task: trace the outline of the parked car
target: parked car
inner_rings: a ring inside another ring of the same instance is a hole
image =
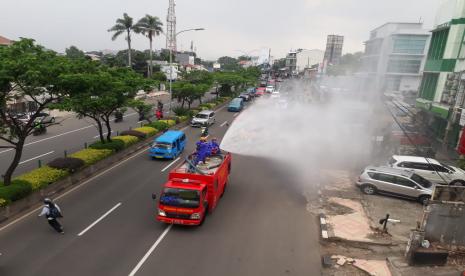
[[[251,98],[251,96],[247,93],[243,93],[238,96],[243,99],[245,101],[249,101]]]
[[[215,123],[215,112],[210,110],[205,110],[200,112],[193,117],[191,121],[191,126],[196,127],[207,126],[211,125]]]
[[[273,85],[269,85],[267,86],[265,91],[268,93],[272,93],[274,90],[274,86]]]
[[[364,194],[372,195],[377,193],[390,195],[398,197],[407,198],[417,200],[424,205],[431,197],[433,186],[431,182],[412,171],[410,171],[388,167],[366,167],[356,182],[356,184]]]
[[[256,89],[255,95],[259,97],[264,95],[265,93],[265,89],[264,87],[260,87]]]
[[[233,112],[239,112],[243,109],[244,103],[244,102],[243,98],[235,98],[229,103],[228,107],[228,111]]]
[[[31,119],[31,115],[29,114],[23,114],[18,116],[15,118],[21,122],[21,123],[26,124]]]
[[[50,124],[55,123],[56,120],[55,117],[51,116],[50,114],[44,113],[40,113],[36,120],[40,121],[41,123]]]
[[[417,174],[421,176],[434,183],[446,185],[461,186],[465,186],[465,171],[459,168],[441,163],[434,159],[416,156],[398,155],[393,155],[389,161],[389,166],[395,168],[412,170]]]

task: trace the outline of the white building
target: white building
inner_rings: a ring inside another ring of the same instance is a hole
[[[306,49],[299,49],[294,51],[290,51],[286,57],[286,66],[289,72],[296,74],[303,72],[306,68],[310,68],[314,65],[320,65],[323,61],[325,52],[321,50],[315,49],[310,50]]]
[[[418,91],[421,81],[422,68],[424,67],[430,37],[430,33],[422,27],[422,23],[386,23],[370,32],[370,38],[365,43],[365,51],[362,57],[362,65],[360,77],[362,78],[362,89],[367,90],[384,91]]]

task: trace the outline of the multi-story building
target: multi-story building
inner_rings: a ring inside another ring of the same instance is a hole
[[[329,35],[327,36],[327,40],[326,49],[324,55],[324,59],[327,64],[335,64],[339,63],[339,61],[342,55],[342,51],[343,47],[344,37],[339,35]]]
[[[460,136],[462,136],[462,140],[459,144],[458,149],[461,154],[465,154],[465,135],[461,135],[462,129],[465,124],[465,114],[462,114],[465,107],[465,49],[464,45],[465,41],[465,0],[445,0],[441,5],[437,13],[431,40],[418,97],[416,101],[416,105],[419,110],[419,120],[427,127],[430,134],[434,135],[436,139],[440,140],[450,148],[455,148]]]
[[[430,36],[429,32],[422,27],[422,23],[386,23],[370,32],[370,38],[365,43],[365,50],[362,59],[362,66],[358,75],[361,79],[361,89],[365,91],[378,91],[382,92],[391,91],[418,91],[421,80],[421,69],[424,65],[428,42]]]
[[[195,56],[193,52],[177,52],[175,55],[175,59],[181,66],[194,65],[195,63]]]
[[[297,49],[299,50],[289,52],[286,58],[286,66],[289,72],[292,73],[297,74],[302,72],[309,68],[311,68],[317,65],[319,66],[323,62],[324,56],[324,51],[316,49],[309,50],[305,49]]]
[[[290,74],[294,74],[297,73],[297,51],[291,51],[287,54],[286,59],[286,61],[285,65],[287,70]]]

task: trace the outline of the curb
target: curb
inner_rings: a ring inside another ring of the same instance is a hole
[[[319,216],[320,227],[321,233],[321,238],[323,239],[327,239],[329,238],[327,222],[326,221],[326,216],[322,213],[320,213]]]

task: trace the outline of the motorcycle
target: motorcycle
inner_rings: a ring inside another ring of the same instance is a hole
[[[208,137],[209,135],[209,133],[208,126],[204,126],[202,127],[201,128],[201,137]]]
[[[38,124],[34,127],[33,134],[34,136],[41,135],[41,134],[45,134],[47,130],[45,126],[42,124]]]

